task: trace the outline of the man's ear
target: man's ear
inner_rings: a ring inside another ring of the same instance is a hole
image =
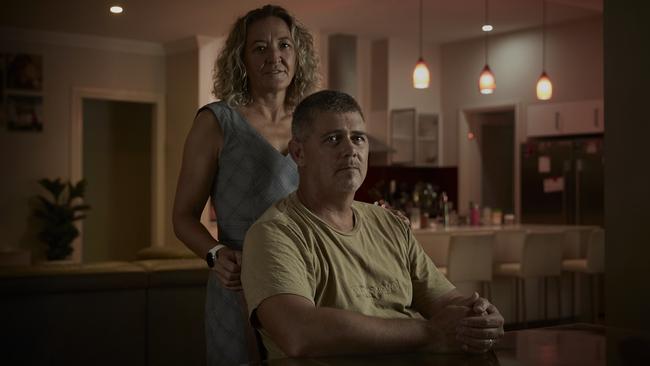
[[[289,143],[289,152],[298,167],[304,166],[305,159],[304,156],[304,151],[303,144],[299,141],[294,138],[292,138]]]

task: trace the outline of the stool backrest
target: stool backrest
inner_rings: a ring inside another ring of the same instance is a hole
[[[591,273],[604,273],[605,241],[605,230],[598,228],[592,231],[590,237],[587,250],[587,271]]]
[[[447,273],[448,279],[452,282],[475,281],[484,281],[488,282],[492,280],[493,259],[494,237],[494,233],[479,233],[475,234],[457,234],[451,235],[449,247],[449,254],[447,266]]]
[[[521,266],[521,271],[523,276],[528,277],[561,276],[562,256],[564,238],[564,233],[551,231],[536,231],[534,232],[527,232],[522,253]]]
[[[417,231],[414,234],[416,239],[426,253],[432,260],[437,267],[443,267],[447,265],[450,236],[444,233],[442,234],[433,232]]]
[[[494,258],[496,262],[521,262],[521,255],[526,235],[526,230],[522,229],[503,229],[495,232],[495,247]]]

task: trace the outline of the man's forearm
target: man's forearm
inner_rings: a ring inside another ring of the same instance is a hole
[[[312,305],[310,308],[302,307],[288,311],[289,317],[264,317],[264,311],[259,315],[263,326],[278,346],[290,357],[312,357],[332,355],[357,354],[392,353],[425,349],[432,341],[432,332],[427,321],[422,319],[386,319],[368,316],[352,311],[325,307],[317,308]]]

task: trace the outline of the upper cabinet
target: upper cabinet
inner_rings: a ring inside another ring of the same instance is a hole
[[[575,102],[534,104],[528,106],[527,111],[527,137],[533,137],[587,134],[600,133],[604,132],[604,125],[603,100],[588,100]]]
[[[390,135],[391,147],[396,151],[391,157],[391,164],[417,166],[435,166],[438,162],[438,132],[439,126],[437,114],[426,114],[422,113],[418,114],[414,108],[392,110],[390,122],[391,124]]]
[[[392,164],[414,165],[415,159],[415,147],[414,140],[416,128],[416,113],[415,109],[400,109],[391,111],[390,128],[390,140],[391,146],[395,151],[390,158]]]
[[[419,114],[417,120],[417,125],[415,147],[416,147],[415,156],[417,166],[434,166],[438,164],[438,147],[439,143],[438,134],[439,123],[438,122],[438,114]]]

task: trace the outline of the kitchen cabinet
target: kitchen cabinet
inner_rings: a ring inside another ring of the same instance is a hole
[[[602,100],[588,100],[586,101],[581,101],[561,103],[554,103],[532,104],[527,107],[527,137],[533,137],[571,135],[604,133],[604,121],[603,104]]]
[[[391,156],[391,164],[402,165],[412,165],[415,160],[414,140],[416,113],[415,109],[400,109],[391,111],[390,142],[392,147],[395,151]]]
[[[391,157],[391,164],[396,165],[423,166],[436,166],[438,157],[438,132],[439,126],[437,114],[418,114],[414,108],[408,109],[399,109],[391,111],[390,143],[395,152]]]
[[[418,166],[432,166],[437,165],[438,159],[438,114],[419,114],[417,120],[415,142],[415,164]]]

